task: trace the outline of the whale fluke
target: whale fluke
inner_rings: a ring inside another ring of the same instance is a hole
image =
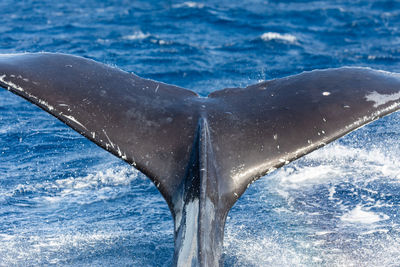
[[[45,53],[27,54],[0,55],[0,86],[34,103],[98,145],[140,170],[153,181],[169,205],[174,220],[175,240],[174,266],[219,266],[221,260],[225,220],[230,209],[251,183],[266,174],[366,124],[400,109],[400,75],[366,68],[343,68],[311,71],[284,78],[266,81],[243,88],[229,88],[214,92],[203,98],[190,90],[146,79],[88,59],[69,55]]]

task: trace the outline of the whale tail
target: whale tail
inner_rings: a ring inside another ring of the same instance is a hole
[[[31,54],[0,55],[0,86],[34,103],[101,147],[135,167],[152,180],[167,202],[174,218],[175,232],[175,245],[174,264],[178,266],[217,266],[221,260],[225,219],[230,209],[251,183],[266,174],[368,123],[400,109],[400,77],[395,74],[363,68],[344,68],[312,71],[289,77],[262,82],[245,88],[230,88],[214,92],[205,97],[200,97],[192,91],[143,78],[84,58],[60,54],[39,53]]]

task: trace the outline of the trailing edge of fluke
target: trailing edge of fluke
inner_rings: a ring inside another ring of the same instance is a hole
[[[31,54],[0,54],[0,86],[34,103],[101,147],[127,162],[148,176],[155,184],[169,205],[174,221],[175,252],[173,261],[175,266],[218,266],[221,262],[225,219],[229,210],[250,184],[262,176],[368,123],[397,110],[400,106],[400,78],[398,74],[364,68],[343,68],[311,71],[285,78],[266,81],[243,88],[231,88],[213,92],[206,97],[201,97],[189,90],[143,78],[91,60],[70,55],[45,53]]]

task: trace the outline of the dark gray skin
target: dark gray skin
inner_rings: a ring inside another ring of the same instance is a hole
[[[400,109],[400,75],[363,68],[344,68],[312,71],[289,77],[262,82],[245,88],[230,88],[214,92],[206,97],[200,97],[192,91],[139,77],[88,59],[60,54],[39,53],[35,54],[0,55],[0,86],[34,103],[101,147],[124,160],[142,172],[153,181],[169,205],[175,224],[175,243],[174,266],[218,266],[221,262],[225,220],[230,209],[251,183],[266,174],[368,123]]]

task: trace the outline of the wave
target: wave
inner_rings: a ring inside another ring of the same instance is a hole
[[[126,35],[122,37],[123,39],[128,40],[142,40],[147,38],[151,36],[151,34],[149,33],[143,33],[143,32],[139,30],[140,31],[136,31],[129,35]]]
[[[204,7],[205,5],[206,4],[196,2],[188,1],[187,2],[179,3],[181,4],[176,4],[171,7],[176,8],[196,8],[200,9]]]
[[[267,42],[272,40],[290,43],[291,44],[296,44],[298,40],[296,37],[296,36],[289,34],[282,34],[275,32],[265,32],[267,33],[263,33],[260,37],[262,40]]]
[[[72,177],[33,184],[20,184],[15,187],[10,195],[17,198],[19,195],[32,194],[33,196],[30,200],[38,204],[44,205],[60,203],[67,203],[88,204],[96,202],[114,199],[130,192],[130,185],[132,181],[140,177],[139,172],[129,166],[125,167],[114,167],[88,174],[88,175],[80,177]]]
[[[355,148],[336,143],[327,146],[310,154],[303,158],[271,174],[270,177],[278,180],[281,187],[289,189],[297,189],[303,187],[333,183],[338,179],[342,179],[350,175],[359,177],[364,180],[361,182],[372,182],[376,180],[376,177],[381,177],[388,181],[395,181],[400,180],[400,174],[399,172],[400,164],[398,160],[399,152],[391,151],[384,147],[376,147],[371,149]]]

